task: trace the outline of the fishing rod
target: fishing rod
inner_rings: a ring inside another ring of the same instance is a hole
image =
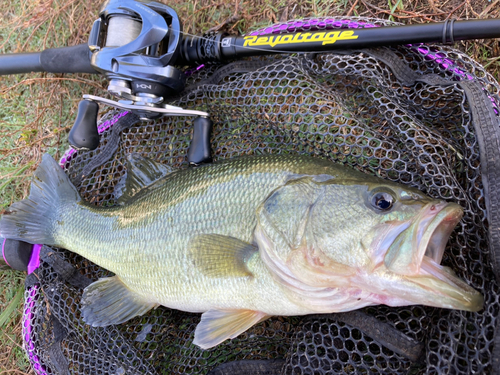
[[[167,105],[166,100],[184,89],[186,76],[178,66],[195,65],[211,62],[222,62],[245,57],[274,54],[316,52],[421,43],[452,43],[462,40],[492,38],[500,38],[500,19],[458,21],[448,20],[444,22],[403,26],[376,27],[352,29],[329,29],[293,32],[294,24],[286,30],[264,35],[237,36],[219,32],[201,36],[183,34],[181,21],[173,9],[163,4],[147,0],[108,0],[101,8],[98,19],[94,22],[87,44],[47,50],[41,52],[0,55],[0,75],[34,72],[103,74],[109,80],[108,91],[119,100],[115,101],[95,96],[85,95],[79,105],[77,118],[69,136],[69,142],[76,149],[92,150],[97,148],[99,141],[97,130],[98,102],[135,113],[143,120],[152,120],[165,115],[182,116],[195,116],[200,129],[211,128],[211,123],[207,112],[189,110]],[[210,132],[205,130],[199,138],[205,145]],[[202,158],[207,152],[201,151]]]

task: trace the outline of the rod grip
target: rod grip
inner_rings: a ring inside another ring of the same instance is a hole
[[[40,61],[43,71],[55,73],[88,73],[99,74],[91,65],[91,53],[87,43],[74,46],[44,50],[40,56]]]

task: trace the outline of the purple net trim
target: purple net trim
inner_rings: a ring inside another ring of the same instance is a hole
[[[40,244],[34,244],[32,248],[32,253],[27,269],[28,274],[30,274],[39,267],[40,262],[40,258],[39,256],[42,245]]]
[[[424,55],[426,59],[435,61],[446,70],[451,71],[457,76],[458,80],[466,79],[470,80],[474,80],[476,78],[470,74],[465,72],[457,67],[453,60],[446,58],[444,54],[440,53],[435,53],[425,48],[420,47],[416,49],[420,54]]]
[[[446,58],[444,54],[437,52],[433,52],[425,48],[420,47],[416,49],[420,54],[424,55],[426,59],[435,61],[437,63],[446,70],[450,71],[455,74],[455,77],[459,80],[467,79],[468,80],[473,80],[476,78],[474,76],[462,70],[457,67],[453,60]],[[493,109],[498,116],[499,113],[499,108],[497,103],[495,99],[483,88],[483,89],[490,100],[492,104]]]
[[[112,127],[119,119],[129,113],[130,112],[126,111],[120,113],[116,115],[111,119],[101,124],[98,128],[98,133],[100,134]],[[70,161],[73,156],[77,153],[77,150],[73,149],[74,148],[69,148],[64,154],[61,159],[59,163],[62,168],[65,164]]]
[[[321,19],[310,19],[312,20],[294,21],[290,21],[283,24],[270,26],[266,28],[260,29],[247,35],[255,36],[256,35],[275,34],[287,32],[294,32],[298,29],[309,30],[342,28],[368,28],[378,27],[380,26],[364,22],[358,22],[350,20]]]
[[[198,71],[204,68],[205,68],[205,64],[202,64],[196,67],[197,68],[192,68],[185,71],[184,74],[187,76],[185,77],[189,77]]]
[[[6,257],[5,259],[4,251],[6,240],[7,239],[3,239],[2,244],[2,256],[6,264],[10,267],[11,267],[9,263],[8,264]]]
[[[38,375],[47,375],[47,373],[40,361],[40,359],[37,355],[35,345],[31,338],[32,327],[31,326],[31,321],[33,317],[33,310],[35,305],[36,299],[38,292],[38,285],[34,285],[28,289],[28,297],[26,298],[22,326],[22,332],[24,343],[24,349],[28,356],[34,370]]]

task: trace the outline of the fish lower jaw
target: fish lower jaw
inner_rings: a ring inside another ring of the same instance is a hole
[[[456,276],[449,268],[438,265],[431,258],[424,256],[419,274],[406,275],[396,274],[382,265],[370,274],[366,272],[353,281],[358,287],[368,292],[366,299],[374,304],[382,304],[394,307],[399,306],[422,305],[443,308],[470,311],[478,311],[482,309],[483,303],[483,295]]]

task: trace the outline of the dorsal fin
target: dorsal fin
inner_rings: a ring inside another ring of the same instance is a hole
[[[120,180],[115,187],[115,198],[118,204],[124,204],[131,198],[143,189],[153,184],[157,181],[178,169],[155,162],[148,158],[143,157],[137,153],[132,153],[127,156],[127,172]]]

